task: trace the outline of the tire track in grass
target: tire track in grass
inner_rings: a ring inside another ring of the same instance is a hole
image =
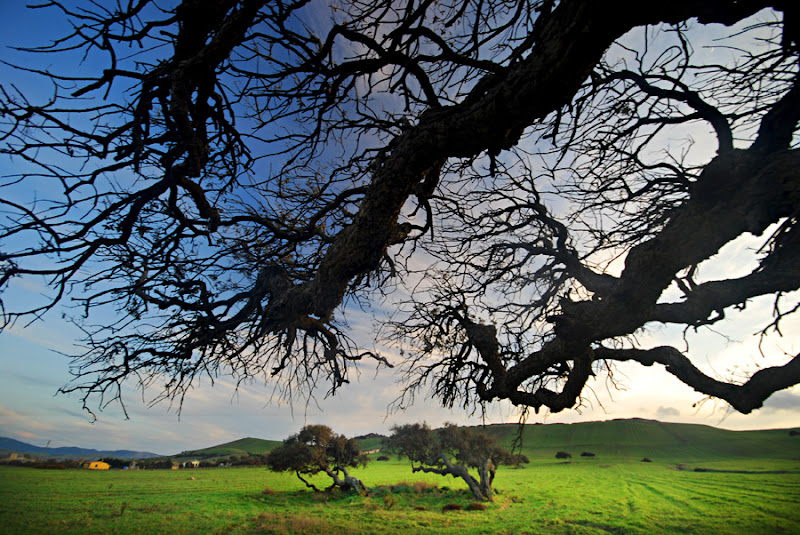
[[[630,525],[640,533],[696,533],[709,523],[708,518],[705,512],[680,492],[669,491],[673,482],[659,478],[652,481],[641,477],[629,479],[629,486],[632,504],[635,504],[635,513],[631,514]]]
[[[614,535],[624,535],[630,532],[624,527],[620,526],[616,526],[588,521],[579,520],[575,521],[571,520],[565,520],[565,523],[599,530]]]
[[[715,500],[721,508],[734,506],[738,511],[749,512],[753,515],[760,515],[767,519],[783,520],[795,523],[797,532],[800,532],[800,509],[798,505],[800,501],[800,478],[794,477],[788,478],[776,485],[774,480],[753,476],[743,476],[717,473],[717,474],[701,473],[707,478],[692,480],[695,486],[703,489],[702,493],[708,496],[710,500]],[[741,479],[741,484],[731,484],[737,480]]]
[[[652,478],[635,477],[630,480],[632,493],[636,487],[649,496],[649,498],[641,500],[649,502],[654,499],[671,505],[683,511],[689,510],[695,513],[699,513],[703,511],[695,505],[691,497],[686,495],[684,489],[679,490],[675,490],[674,484],[674,480],[661,478]]]
[[[685,515],[687,511],[692,515],[705,518],[706,530],[708,521],[718,526],[719,532],[733,533],[746,532],[780,532],[784,530],[796,533],[800,532],[800,511],[797,507],[800,491],[797,486],[782,496],[776,496],[775,488],[754,486],[732,489],[730,485],[730,477],[712,477],[716,476],[729,476],[730,474],[687,473],[678,479],[662,478],[652,481],[638,481],[639,486],[647,491],[654,497],[672,504],[676,507],[675,515]],[[752,480],[757,485],[761,482]]]

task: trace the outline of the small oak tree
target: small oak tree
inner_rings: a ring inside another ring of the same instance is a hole
[[[366,488],[360,480],[350,475],[347,468],[352,467],[365,466],[369,459],[361,450],[357,440],[334,433],[330,427],[323,425],[307,425],[298,433],[287,438],[282,445],[271,451],[267,458],[268,467],[275,472],[293,471],[304,484],[316,492],[321,490],[303,476],[311,476],[323,472],[332,478],[333,482],[325,491],[329,491],[337,487],[346,491],[354,491],[362,494],[366,492]]]
[[[493,438],[484,433],[467,428],[460,428],[453,424],[446,424],[443,429],[434,432],[426,423],[396,426],[392,428],[393,433],[386,442],[388,447],[402,457],[407,457],[412,463],[412,471],[454,476],[464,480],[476,499],[483,501],[492,501],[493,491],[492,486],[498,464],[509,457],[509,453],[498,446]],[[473,476],[469,469],[476,469],[478,477]]]

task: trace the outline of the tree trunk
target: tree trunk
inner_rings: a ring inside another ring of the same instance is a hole
[[[486,501],[492,501],[493,491],[492,485],[495,473],[495,468],[494,464],[490,458],[487,458],[482,466],[478,468],[479,474],[479,484],[482,492],[486,497]]]
[[[446,466],[443,468],[435,468],[422,465],[412,468],[413,472],[435,473],[441,475],[450,475],[465,481],[476,500],[483,501],[493,501],[491,483],[491,479],[487,477],[479,470],[481,481],[476,480],[469,472],[468,468],[462,465],[451,463],[446,455],[441,455],[437,458]],[[488,468],[486,464],[484,468]]]
[[[354,491],[363,496],[367,494],[367,489],[361,480],[352,476],[347,472],[346,468],[341,468],[344,475],[344,482],[345,486],[342,486],[343,490]]]
[[[367,494],[367,489],[361,480],[350,475],[345,468],[339,468],[344,475],[344,479],[340,478],[337,471],[331,470],[326,470],[326,472],[333,480],[333,484],[327,489],[329,490],[337,486],[342,490],[348,492],[356,492],[362,496]]]

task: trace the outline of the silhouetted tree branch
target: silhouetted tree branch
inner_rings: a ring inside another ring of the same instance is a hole
[[[125,380],[159,388],[164,398],[179,401],[200,376],[276,377],[288,393],[325,382],[332,392],[346,382],[352,362],[367,358],[388,365],[390,361],[350,340],[341,312],[348,300],[371,299],[401,275],[416,287],[391,334],[414,351],[407,364],[410,393],[428,384],[445,405],[483,403],[498,399],[555,412],[576,405],[590,378],[617,361],[658,362],[689,386],[749,413],[774,392],[800,382],[796,362],[760,371],[740,386],[701,373],[678,349],[640,348],[629,336],[657,322],[697,327],[724,320],[726,310],[767,294],[779,299],[797,289],[797,125],[800,118],[796,33],[787,2],[723,1],[644,4],[624,0],[390,2],[347,1],[329,11],[310,1],[195,0],[167,5],[143,0],[109,8],[49,2],[72,21],[74,32],[33,52],[88,59],[85,68],[57,72],[25,66],[53,84],[53,96],[37,104],[11,84],[1,88],[2,148],[19,169],[4,178],[0,287],[7,287],[17,277],[42,277],[53,291],[47,302],[22,311],[2,306],[6,325],[25,315],[40,316],[71,295],[97,324],[84,323],[87,351],[74,360],[75,381],[63,388],[103,404],[119,398]],[[762,237],[759,266],[743,278],[697,281],[697,267],[744,234]],[[724,56],[695,50],[699,29],[713,24],[736,26]],[[421,282],[408,266],[421,250],[437,262]],[[698,134],[716,143],[703,151],[675,141]],[[684,295],[682,301],[661,300],[671,287]],[[633,47],[631,32],[643,33],[645,41]],[[786,315],[776,304],[772,328]],[[625,266],[620,273],[608,267],[614,257]]]

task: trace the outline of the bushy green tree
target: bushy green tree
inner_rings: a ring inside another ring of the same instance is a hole
[[[492,501],[494,480],[497,466],[511,455],[498,445],[495,439],[484,433],[450,424],[445,424],[444,428],[433,431],[425,422],[392,427],[392,434],[385,442],[388,448],[402,457],[406,457],[412,462],[412,471],[448,475],[464,480],[476,499],[483,501]],[[476,478],[469,470],[477,471]]]
[[[329,491],[337,487],[346,491],[353,491],[363,495],[366,491],[366,487],[360,480],[349,474],[348,469],[366,465],[369,459],[361,450],[357,440],[334,433],[330,427],[323,425],[307,425],[298,433],[287,438],[284,443],[271,451],[267,457],[267,464],[270,470],[277,472],[294,472],[305,485],[317,492],[321,490],[303,476],[313,476],[323,472],[333,479],[332,485],[323,490]]]

